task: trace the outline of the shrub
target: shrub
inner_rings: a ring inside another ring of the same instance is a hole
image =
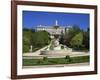
[[[70,56],[68,55],[64,57],[66,58],[64,59],[70,59]]]
[[[45,62],[48,58],[47,57],[43,57],[43,59]]]
[[[70,42],[71,46],[75,49],[80,50],[81,45],[82,47],[83,37],[83,33],[81,32],[77,34],[72,38],[72,40]]]
[[[61,49],[64,49],[64,46],[62,44]]]
[[[67,59],[68,62],[71,62],[71,59],[69,55],[68,55],[64,58]]]
[[[43,61],[40,60],[38,60],[37,63],[39,64]]]
[[[25,52],[29,52],[29,45],[23,45],[23,54]]]

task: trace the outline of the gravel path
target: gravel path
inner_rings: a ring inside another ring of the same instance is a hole
[[[36,56],[40,55],[40,51],[45,49],[47,46],[44,47],[34,52],[30,53],[31,52],[27,53],[23,53],[23,56]]]
[[[69,64],[64,64],[52,65],[47,65],[35,66],[23,66],[23,68],[40,68],[53,67],[63,67],[76,66],[88,66],[90,64],[87,62],[83,63],[79,63]]]
[[[23,54],[23,59],[34,59],[32,58],[36,59],[40,59],[44,57],[53,58],[62,58],[66,56],[67,54],[63,55],[41,55],[37,54],[40,52],[38,51],[35,53],[27,53]],[[90,55],[89,52],[70,52],[72,53],[68,54],[71,58],[72,57],[85,56],[89,56]],[[42,47],[41,51],[43,49]]]

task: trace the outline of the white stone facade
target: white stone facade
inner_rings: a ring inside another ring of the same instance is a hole
[[[42,30],[46,31],[52,35],[58,34],[59,36],[61,33],[65,33],[67,30],[68,32],[68,30],[70,26],[59,26],[58,21],[56,19],[55,24],[54,26],[47,26],[40,25],[36,27],[36,31],[44,31]],[[54,28],[55,25],[57,27],[59,28]]]
[[[59,35],[63,32],[64,33],[69,29],[63,26],[59,26],[57,29],[52,26],[44,26],[40,25],[36,27],[36,31],[44,31],[42,30],[46,31],[52,35],[57,34]]]

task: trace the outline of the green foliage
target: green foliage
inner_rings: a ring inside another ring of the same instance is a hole
[[[89,41],[89,27],[86,32],[83,33],[83,44],[86,49],[89,50],[89,44],[90,46]]]
[[[31,37],[33,32],[29,29],[23,29],[23,52],[29,52],[30,44],[31,46]]]
[[[44,61],[48,59],[47,57],[43,57],[43,59]]]
[[[64,46],[62,44],[61,49],[64,49]]]
[[[23,52],[28,52],[29,50],[29,45],[23,45]]]
[[[40,60],[38,60],[37,63],[39,64],[43,61]]]
[[[81,32],[81,30],[79,26],[77,25],[73,25],[73,26],[69,28],[69,30],[64,33],[66,34],[62,34],[60,39],[60,43],[63,44],[65,44],[70,47],[71,46],[70,43],[71,39],[77,34],[80,32]]]
[[[50,39],[49,34],[45,31],[37,31],[39,32],[35,32],[32,36],[32,45],[35,47],[42,47],[49,44],[50,43]]]
[[[66,58],[64,59],[70,59],[70,56],[68,55],[64,57]]]
[[[71,57],[68,55],[64,58],[67,59],[68,62],[71,62]]]
[[[78,48],[82,45],[83,41],[83,35],[81,31],[80,33],[76,34],[72,39],[70,43],[72,47],[77,48]]]
[[[50,38],[48,32],[44,31],[40,31],[36,32],[34,30],[28,29],[23,29],[23,52],[29,52],[30,46],[30,45],[34,46],[32,47],[32,51],[35,51],[49,44],[50,42]]]
[[[30,66],[43,65],[47,65],[60,64],[65,64],[78,63],[89,62],[90,59],[89,56],[81,56],[77,57],[70,57],[70,59],[66,58],[68,59],[62,58],[47,58],[47,60],[39,59],[23,59],[23,66]]]
[[[61,33],[61,36],[60,36],[60,41],[59,40],[60,44],[62,44],[74,49],[75,50],[79,49],[79,50],[88,51],[89,50],[89,37],[91,36],[89,35],[89,28],[87,28],[87,31],[84,31],[84,30],[80,29],[80,27],[78,25],[74,25],[68,29],[65,33],[65,34]],[[78,41],[78,40],[80,40]],[[79,33],[80,33],[80,34]],[[79,34],[79,35],[78,34]],[[76,36],[77,35],[77,36]]]
[[[61,35],[59,40],[60,44],[64,44],[64,35],[62,31],[61,34]]]
[[[23,36],[24,44],[27,44],[25,45],[32,43],[30,42],[31,40],[32,33],[29,29],[28,31],[23,31]]]

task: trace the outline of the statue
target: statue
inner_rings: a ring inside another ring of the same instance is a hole
[[[54,44],[56,47],[59,46],[59,42],[57,38],[54,43]]]
[[[32,52],[32,47],[34,46],[30,45],[30,50],[28,51]]]

